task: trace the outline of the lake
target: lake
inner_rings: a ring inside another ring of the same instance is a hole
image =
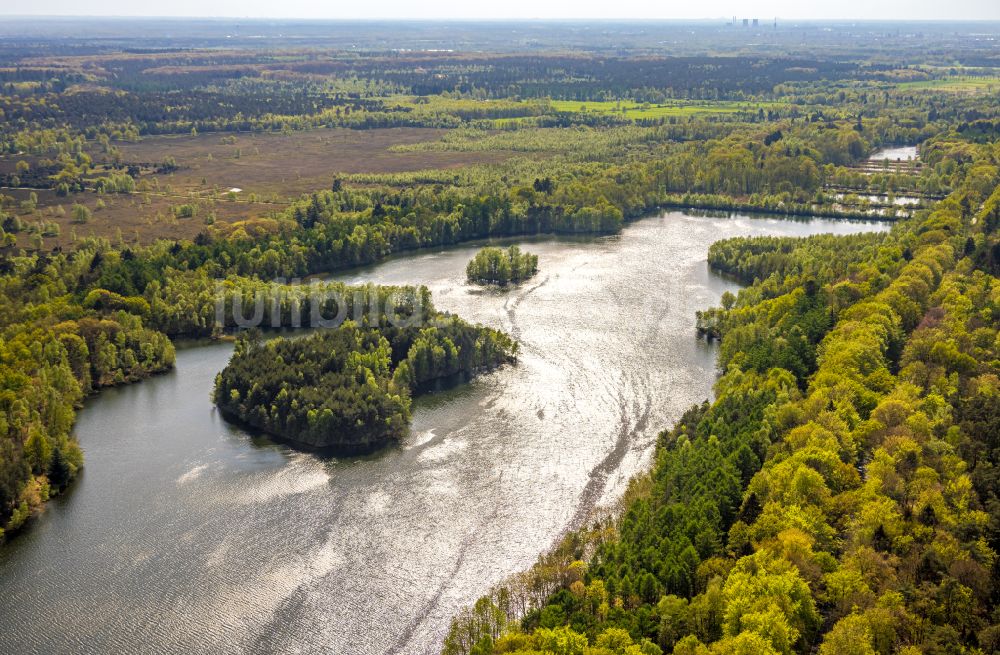
[[[648,466],[656,436],[692,404],[710,397],[715,376],[715,347],[695,337],[695,311],[709,307],[738,285],[707,270],[706,253],[711,242],[731,236],[842,233],[889,229],[883,222],[699,216],[668,212],[628,224],[620,235],[599,238],[515,240],[539,257],[540,274],[521,286],[501,291],[470,287],[464,280],[465,265],[477,249],[473,245],[406,254],[337,278],[351,282],[427,284],[438,308],[512,333],[522,344],[520,362],[453,390],[427,396],[415,402],[411,437],[399,446],[364,458],[324,459],[252,436],[223,420],[208,399],[214,377],[229,361],[231,343],[179,346],[175,371],[135,385],[112,389],[86,402],[75,429],[86,456],[86,469],[70,492],[55,500],[27,531],[0,549],[0,653],[150,652],[331,652],[361,655],[437,653],[451,616],[504,577],[530,566],[564,531],[582,521],[595,506],[616,499],[632,475]]]

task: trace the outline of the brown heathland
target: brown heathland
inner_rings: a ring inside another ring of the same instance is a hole
[[[439,139],[445,130],[422,128],[393,128],[362,130],[327,128],[287,133],[212,133],[178,136],[150,136],[137,143],[116,143],[125,164],[160,164],[173,158],[179,169],[169,174],[152,173],[152,167],[143,167],[136,194],[100,196],[90,191],[61,198],[50,190],[37,190],[38,207],[35,213],[17,209],[19,203],[29,197],[30,189],[1,189],[0,193],[15,198],[14,206],[5,210],[18,214],[25,223],[54,222],[60,226],[60,235],[44,237],[45,247],[71,248],[75,237],[99,236],[128,243],[149,243],[157,239],[191,239],[203,229],[209,216],[219,224],[267,215],[279,211],[301,195],[329,187],[335,176],[359,173],[398,173],[431,169],[457,168],[473,164],[499,162],[512,156],[508,152],[391,152],[391,146]],[[92,213],[86,224],[74,223],[71,208],[74,203],[86,205]],[[34,163],[34,157],[9,157],[0,158],[0,168],[11,168],[19,158]],[[26,231],[18,234],[18,246],[31,247],[33,237]],[[179,216],[178,207],[189,204],[195,209],[192,217]],[[104,155],[92,151],[92,156],[99,169]]]

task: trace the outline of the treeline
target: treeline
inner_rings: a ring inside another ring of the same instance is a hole
[[[240,337],[229,365],[215,378],[214,401],[226,415],[299,445],[338,452],[367,452],[401,440],[408,432],[412,395],[442,381],[464,379],[514,360],[517,345],[500,331],[466,324],[457,318],[436,315],[429,326],[368,328],[349,322],[333,330],[324,330],[306,337],[262,342],[257,331]]]
[[[1000,284],[990,266],[998,243],[996,209],[1000,179],[996,145],[967,145],[968,161],[957,191],[933,209],[897,227],[890,235],[732,240],[713,247],[712,262],[754,284],[711,314],[722,339],[720,359],[725,372],[716,385],[716,400],[691,410],[659,440],[653,471],[634,482],[618,520],[580,533],[555,561],[509,581],[460,616],[445,643],[444,653],[524,653],[551,650],[550,636],[560,634],[561,654],[605,653],[608,632],[619,631],[642,653],[719,654],[993,652],[1000,648],[1000,619],[993,610],[1000,577],[996,555],[1000,542],[1000,508],[996,494],[1000,304]],[[551,589],[544,601],[508,602],[540,584]]]
[[[868,153],[866,142],[847,124],[834,129],[803,125],[767,145],[768,132],[753,128],[725,138],[664,146],[663,155],[654,159],[612,164],[554,162],[542,175],[500,181],[486,174],[469,187],[431,184],[393,188],[385,186],[353,188],[336,179],[330,191],[315,193],[274,218],[260,218],[208,229],[192,243],[143,250],[142,256],[119,257],[101,264],[98,286],[128,296],[138,294],[161,269],[196,270],[203,266],[214,275],[232,274],[265,277],[292,277],[375,262],[394,252],[497,236],[567,233],[613,233],[620,229],[626,219],[636,218],[664,205],[747,207],[787,213],[817,213],[810,201],[822,182],[822,167],[827,158],[844,159]],[[732,197],[752,193],[742,201]]]
[[[483,247],[466,266],[467,280],[480,284],[492,284],[504,286],[510,283],[516,284],[529,278],[537,273],[538,256],[525,252],[521,252],[518,246],[511,246],[505,249],[494,247]]]

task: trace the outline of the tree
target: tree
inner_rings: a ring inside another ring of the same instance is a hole
[[[90,220],[91,212],[86,206],[82,204],[74,203],[71,208],[71,212],[72,220],[76,223],[84,224]]]
[[[865,617],[853,614],[840,620],[825,637],[819,649],[820,655],[876,655],[875,649],[873,648],[871,630]]]

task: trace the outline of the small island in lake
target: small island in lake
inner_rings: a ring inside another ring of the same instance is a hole
[[[223,414],[298,446],[341,453],[367,453],[399,440],[408,433],[412,396],[435,386],[460,381],[516,360],[517,344],[504,332],[466,323],[459,318],[439,315],[433,327],[361,327],[349,321],[339,327],[299,338],[263,341],[258,331],[249,331],[238,339],[232,359],[216,379],[213,399]]]
[[[466,270],[468,280],[474,283],[486,285],[490,284],[503,286],[512,283],[519,283],[535,275],[538,269],[538,256],[526,252],[522,253],[517,246],[511,246],[506,249],[495,247],[483,247],[469,263]]]

